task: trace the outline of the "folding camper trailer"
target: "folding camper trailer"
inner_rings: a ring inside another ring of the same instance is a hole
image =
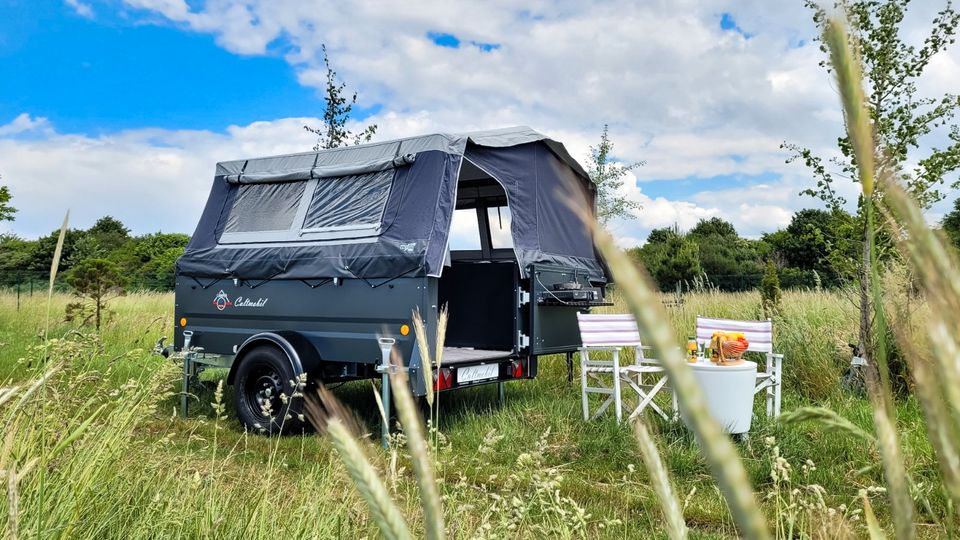
[[[414,395],[424,396],[426,389],[412,325],[413,310],[421,312],[432,339],[441,305],[450,309],[443,366],[433,374],[437,391],[536,376],[538,356],[573,352],[580,345],[576,313],[604,302],[606,273],[581,218],[594,209],[595,185],[562,145],[526,127],[456,135],[438,134],[322,151],[219,163],[206,206],[192,239],[177,264],[174,350],[184,355],[184,397],[191,379],[206,366],[230,367],[227,382],[235,386],[237,414],[245,425],[276,431],[282,422],[296,426],[296,400],[281,400],[280,394],[292,395],[298,376],[325,383],[380,377],[386,368],[377,338],[393,338],[395,350],[404,361]]]

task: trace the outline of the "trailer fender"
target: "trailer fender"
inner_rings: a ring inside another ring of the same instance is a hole
[[[227,384],[233,384],[236,372],[245,355],[256,346],[267,344],[275,346],[284,352],[289,361],[295,376],[313,372],[320,367],[320,357],[313,345],[300,333],[288,331],[279,332],[262,332],[249,337],[238,349],[227,378]]]

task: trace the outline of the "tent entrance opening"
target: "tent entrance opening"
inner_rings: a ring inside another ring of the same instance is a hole
[[[460,176],[456,207],[450,233],[450,251],[439,283],[438,298],[440,306],[446,305],[449,312],[444,363],[468,362],[507,357],[515,350],[517,331],[517,298],[519,283],[519,271],[513,248],[511,229],[511,215],[504,189],[496,181],[465,160]]]

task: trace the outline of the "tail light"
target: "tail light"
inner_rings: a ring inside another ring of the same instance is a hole
[[[453,383],[453,372],[448,368],[441,368],[434,373],[434,390],[438,391],[451,388]]]
[[[518,360],[512,362],[511,364],[512,378],[521,378],[524,376],[523,363]]]

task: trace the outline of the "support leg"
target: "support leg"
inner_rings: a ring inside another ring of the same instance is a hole
[[[568,374],[567,378],[568,382],[572,382],[573,378],[573,352],[566,352],[566,361]]]
[[[505,385],[502,381],[497,383],[498,389],[498,395],[499,403],[502,407],[505,403]]]
[[[181,396],[181,417],[186,418],[188,415],[190,380],[193,374],[193,362],[189,353],[184,355],[183,364],[183,382]]]
[[[381,392],[381,398],[384,409],[384,418],[382,419],[381,434],[383,447],[388,448],[389,442],[391,412],[391,388],[390,375],[392,370],[398,368],[391,361],[392,350],[396,340],[393,338],[382,337],[377,339],[381,352],[381,363],[379,369],[382,375]],[[400,364],[399,368],[402,369],[402,361],[398,358]]]
[[[383,403],[384,411],[384,417],[382,421],[381,431],[382,445],[385,449],[389,447],[390,422],[391,414],[391,395],[389,372],[385,369],[382,374],[381,393],[381,399]]]

